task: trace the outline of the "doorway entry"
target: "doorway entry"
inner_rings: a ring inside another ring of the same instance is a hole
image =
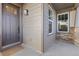
[[[20,8],[18,6],[11,4],[5,3],[7,4],[2,4],[2,10],[3,8],[2,13],[2,48],[7,48],[21,43],[20,36]]]

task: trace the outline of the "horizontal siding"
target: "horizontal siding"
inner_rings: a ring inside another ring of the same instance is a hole
[[[42,42],[41,35],[41,28],[42,24],[41,26],[42,18],[42,12],[41,5],[43,4],[36,4],[32,3],[34,4],[30,3],[32,4],[28,3],[30,4],[25,4],[23,5],[23,9],[28,9],[28,14],[30,15],[25,16],[24,14],[23,17],[23,36],[25,45],[28,45],[40,51],[41,51],[41,40]]]

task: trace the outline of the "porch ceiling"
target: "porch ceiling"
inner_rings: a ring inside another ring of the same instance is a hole
[[[61,10],[70,8],[74,7],[75,4],[73,3],[52,3],[52,4],[54,7],[56,11],[60,11]]]

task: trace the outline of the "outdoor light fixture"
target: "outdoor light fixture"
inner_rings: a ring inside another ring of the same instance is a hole
[[[25,9],[24,11],[24,15],[28,15],[28,9]]]

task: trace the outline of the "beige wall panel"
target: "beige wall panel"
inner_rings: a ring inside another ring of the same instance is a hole
[[[76,19],[76,15],[74,14],[76,14],[76,10],[72,10],[71,12],[70,10],[70,27],[74,27],[74,24]]]
[[[43,41],[42,37],[41,33],[42,35],[42,20],[43,22],[42,13],[42,4],[37,3],[39,4],[32,3],[34,4],[30,3],[28,3],[23,5],[23,10],[26,9],[28,9],[28,14],[30,15],[25,16],[27,15],[23,15],[23,32],[24,44],[27,45],[31,46],[32,47],[37,50],[42,51],[42,39]]]

